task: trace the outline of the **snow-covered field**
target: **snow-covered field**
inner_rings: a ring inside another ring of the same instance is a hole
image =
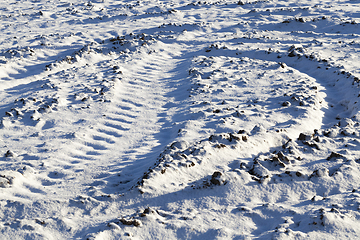
[[[355,0],[239,0],[196,1],[190,0],[97,0],[91,1],[63,0],[4,0],[0,7],[0,239],[314,239],[360,239],[360,0]]]

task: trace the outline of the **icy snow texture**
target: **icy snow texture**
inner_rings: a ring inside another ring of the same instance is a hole
[[[190,1],[186,0],[142,1],[97,0],[93,1],[55,0],[22,1],[10,0],[0,5],[0,162],[0,239],[351,239],[360,238],[360,136],[359,89],[360,1],[234,1],[228,0]]]

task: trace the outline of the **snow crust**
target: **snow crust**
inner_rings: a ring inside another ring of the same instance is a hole
[[[360,83],[360,2],[356,0],[325,1],[309,0],[290,1],[278,0],[220,0],[194,1],[190,0],[134,1],[95,0],[91,1],[59,0],[9,0],[0,4],[0,239],[321,239],[360,239],[360,115],[359,111]]]

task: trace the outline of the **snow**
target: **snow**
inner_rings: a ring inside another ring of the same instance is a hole
[[[360,32],[359,1],[286,1],[274,0],[246,1],[222,0],[194,1],[190,0],[136,1],[95,0],[91,1],[55,0],[20,1],[10,0],[0,6],[0,214],[0,239],[321,239],[356,239],[360,237],[360,134],[359,89],[360,83],[359,56]]]

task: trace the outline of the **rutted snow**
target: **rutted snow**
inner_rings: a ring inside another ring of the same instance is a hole
[[[360,180],[359,47],[359,3],[355,1],[179,1],[114,1],[110,0],[80,1],[20,1],[11,0],[1,6],[0,65],[0,162],[0,231],[3,239],[299,239],[359,239]]]

